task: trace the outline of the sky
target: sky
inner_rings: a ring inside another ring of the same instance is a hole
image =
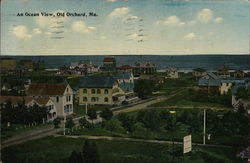
[[[176,55],[191,54],[249,54],[250,7],[249,0],[145,0],[1,0],[1,55],[111,55],[142,54]],[[51,16],[45,16],[41,14],[42,12],[51,13]],[[74,16],[75,13],[80,14],[85,14],[85,16]],[[96,13],[98,16],[90,16],[89,13]],[[67,17],[67,13],[72,15]],[[30,16],[35,15],[39,14],[39,16]]]

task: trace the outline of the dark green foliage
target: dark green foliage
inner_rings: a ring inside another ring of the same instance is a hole
[[[87,121],[85,117],[84,117],[80,119],[79,120],[80,127],[81,126],[89,129],[90,128],[93,126]]]
[[[246,89],[246,87],[242,86],[238,88],[237,91],[236,95],[237,99],[250,99],[250,89]]]
[[[42,123],[44,118],[45,121],[47,117],[47,110],[45,107],[41,107],[35,104],[34,106],[30,107],[25,106],[25,101],[24,101],[20,103],[16,106],[13,106],[11,102],[9,100],[7,103],[2,105],[1,113],[2,119],[2,123],[7,123],[7,122],[23,124],[27,124],[36,122],[37,123]]]
[[[152,95],[152,93],[154,89],[154,83],[148,80],[139,80],[135,83],[135,87],[134,90],[138,95],[138,97],[143,99],[147,97],[148,96]]]
[[[70,128],[74,127],[75,124],[74,123],[72,119],[70,118],[71,119],[67,119],[65,126],[67,128],[72,129]]]
[[[81,153],[75,152],[77,151],[72,151],[72,152],[68,161],[68,163],[83,163],[83,159]]]
[[[113,113],[109,108],[105,108],[104,111],[103,109],[100,115],[101,117],[107,121],[111,119],[113,115]]]
[[[135,122],[135,119],[131,116],[126,115],[128,114],[119,114],[118,116],[118,120],[122,122],[122,126],[128,131],[131,132],[132,131],[132,127]]]
[[[222,95],[218,93],[219,94],[207,94],[206,92],[194,90],[195,89],[188,89],[188,96],[185,97],[189,99],[187,100],[190,100],[194,102],[204,102],[217,103],[223,105],[231,106],[231,91],[227,92],[229,93],[223,94]]]
[[[122,124],[118,119],[114,118],[110,120],[105,123],[105,128],[110,131],[113,132],[113,131],[122,132],[124,131],[124,127],[123,129]]]
[[[59,128],[59,126],[60,122],[61,122],[59,118],[57,118],[53,120],[53,123],[55,128]]]
[[[144,124],[146,128],[148,128],[152,130],[158,130],[160,126],[159,127],[160,121],[160,117],[158,112],[151,110],[148,110],[144,111],[140,111],[137,115],[137,119],[136,117],[137,121],[138,121]]]
[[[100,158],[99,153],[97,146],[95,142],[90,142],[87,140],[86,140],[83,146],[82,151],[82,152],[84,163],[98,163],[100,162]]]
[[[92,120],[92,124],[93,124],[93,120],[96,119],[97,119],[97,113],[95,108],[90,108],[92,109],[88,109],[87,114],[88,115],[90,120]]]

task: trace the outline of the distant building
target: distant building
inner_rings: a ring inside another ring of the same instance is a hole
[[[139,62],[138,64],[137,62],[133,68],[133,74],[137,76],[140,75],[144,74],[151,75],[155,73],[156,73],[156,68],[155,64],[149,63],[151,62]]]
[[[32,60],[21,60],[19,63],[20,65],[25,67],[30,71],[32,71],[34,68],[34,64]]]
[[[166,74],[166,78],[178,78],[179,76],[178,77],[178,72],[176,67],[169,67],[168,69],[167,67]]]
[[[132,72],[119,72],[121,73],[117,73],[116,78],[117,79],[119,84],[122,83],[134,83],[134,77]]]
[[[223,66],[219,67],[218,72],[218,76],[221,78],[229,78],[230,77],[229,68],[229,67],[225,65],[221,65]]]
[[[223,79],[225,80],[222,79],[220,85],[220,94],[224,94],[228,93],[228,92],[232,87],[233,85],[238,84],[244,84],[245,82],[245,80],[228,79],[227,80]]]
[[[207,71],[205,69],[201,68],[195,68],[197,69],[193,69],[193,75],[196,79],[196,80],[206,75],[207,75]]]
[[[201,78],[205,79],[219,79],[219,77],[212,72],[207,72],[207,74]]]
[[[240,70],[236,70],[233,75],[234,78],[244,78],[245,76],[245,75],[244,71]]]
[[[87,77],[83,77],[80,81],[79,88],[79,104],[81,105],[85,104],[89,104],[96,105],[94,104],[114,105],[119,105],[125,100],[125,96],[123,91],[122,90],[119,86],[119,84],[116,79],[112,77],[102,76],[85,76]]]
[[[15,70],[17,66],[17,63],[15,59],[11,58],[0,58],[0,69],[9,70]]]
[[[133,67],[129,65],[123,65],[119,67],[117,67],[117,72],[132,72],[133,71]]]
[[[33,83],[29,85],[27,92],[26,91],[27,96],[34,97],[49,97],[53,102],[57,111],[57,115],[61,118],[65,116],[72,116],[73,112],[73,92],[69,84],[53,84],[37,83]]]
[[[119,86],[123,91],[125,96],[125,100],[121,102],[123,103],[121,104],[127,104],[135,102],[139,100],[139,99],[137,95],[134,91],[134,87],[135,87],[134,83],[131,83],[123,82],[119,84]]]
[[[116,70],[116,61],[115,57],[111,56],[107,56],[109,57],[105,57],[103,60],[103,67],[101,67],[101,70],[105,72],[115,72]]]
[[[209,93],[220,93],[220,84],[221,80],[219,79],[206,79],[200,78],[198,82],[199,89],[204,92]]]
[[[57,118],[57,112],[55,108],[55,105],[52,100],[48,97],[36,97],[18,96],[1,96],[0,99],[0,103],[2,106],[0,107],[4,107],[4,103],[5,104],[9,101],[11,102],[13,106],[18,106],[19,103],[25,102],[25,104],[27,107],[31,107],[35,105],[37,105],[41,107],[45,107],[46,108],[48,112],[47,116],[47,120],[48,122],[52,121]]]

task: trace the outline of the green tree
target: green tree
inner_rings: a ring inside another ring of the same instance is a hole
[[[98,149],[96,143],[92,142],[94,143],[92,143],[87,140],[86,140],[83,146],[82,151],[83,159],[85,163],[98,163],[100,162],[100,158]]]
[[[144,124],[140,122],[136,122],[132,127],[132,129],[133,133],[138,134],[140,134],[146,131],[145,125]]]
[[[88,115],[90,120],[92,120],[92,126],[93,124],[93,120],[96,119],[97,119],[97,113],[95,108],[90,108],[92,109],[88,109],[87,114]]]
[[[80,119],[79,120],[80,127],[81,126],[89,129],[90,128],[92,127],[90,123],[89,123],[85,117],[84,117]]]
[[[60,122],[61,122],[59,118],[57,118],[53,120],[54,128],[59,128],[59,126]]]
[[[135,84],[135,86],[134,90],[138,95],[140,98],[144,99],[148,96],[152,95],[152,93],[154,89],[154,85],[151,81],[147,80],[140,80],[142,79],[138,80]]]
[[[72,119],[68,119],[66,122],[65,127],[71,129],[73,127],[74,127],[75,124],[74,123]]]
[[[126,114],[120,114],[118,115],[118,119],[121,123],[122,121],[122,125],[127,131],[131,132],[132,131],[132,127],[135,122],[134,118],[133,117]]]
[[[72,152],[69,158],[68,163],[83,163],[83,159],[81,153],[75,152],[77,151],[72,151]]]
[[[101,117],[107,121],[111,119],[113,115],[113,113],[109,108],[105,108],[104,111],[103,109],[100,115]]]
[[[118,119],[114,118],[106,122],[105,126],[107,130],[112,131],[110,132],[117,131],[122,131],[123,133],[124,129],[122,126],[122,124]]]

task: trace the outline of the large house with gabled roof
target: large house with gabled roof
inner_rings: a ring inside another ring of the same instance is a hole
[[[100,104],[101,105],[119,105],[125,100],[125,96],[123,91],[119,86],[119,84],[116,78],[108,76],[86,76],[81,79],[79,85],[79,104],[82,105],[87,104],[96,105]]]
[[[69,84],[57,84],[37,83],[33,83],[31,84],[30,84],[26,93],[28,97],[48,97],[52,100],[55,105],[55,106],[57,113],[57,117],[62,118],[65,116],[67,116],[68,117],[73,115],[73,91]]]

